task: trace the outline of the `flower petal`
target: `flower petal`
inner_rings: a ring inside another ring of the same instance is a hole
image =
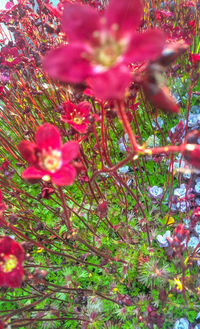
[[[74,111],[75,107],[75,105],[71,102],[69,101],[62,104],[63,111],[66,113],[63,116],[62,114],[62,119],[63,121],[68,120],[72,119],[71,118],[70,113],[72,113]]]
[[[39,148],[40,149],[44,149],[48,151],[49,149],[50,148],[59,150],[61,146],[61,139],[59,131],[56,126],[46,123],[44,125],[40,126],[38,130],[37,129],[36,137],[35,137],[37,145]]]
[[[127,67],[122,65],[119,65],[119,66],[112,68],[109,70],[100,74],[98,74],[88,80],[89,84],[93,91],[95,96],[102,100],[108,100],[119,99],[123,98],[126,89],[131,81],[131,76],[129,71]]]
[[[39,170],[34,167],[30,167],[26,169],[25,169],[22,174],[22,178],[28,180],[32,181],[41,179],[44,176],[50,174],[47,171]]]
[[[19,243],[14,240],[12,240],[11,249],[11,254],[15,256],[16,256],[16,257],[21,264],[24,260],[25,256],[24,250]]]
[[[76,106],[78,107],[76,107],[78,111],[79,111],[86,116],[88,115],[91,109],[91,104],[89,102],[85,101],[81,102]]]
[[[77,45],[66,45],[68,46],[63,46],[56,49],[48,53],[44,60],[43,64],[45,69],[52,78],[57,79],[61,81],[68,82],[77,83],[82,81],[92,74],[93,70],[88,60],[84,57],[87,52],[83,46]]]
[[[4,286],[3,287],[5,286],[5,280],[6,276],[1,270],[0,273],[0,287]]]
[[[24,273],[24,271],[21,265],[18,265],[16,269],[15,269],[9,273],[6,274],[5,279],[5,285],[12,288],[19,288],[21,286],[22,280]]]
[[[86,5],[74,4],[72,4],[68,3],[64,5],[64,10],[62,22],[62,26],[64,31],[67,35],[71,41],[78,41],[82,42],[86,41],[87,43],[95,41],[94,36],[94,32],[99,30],[101,25],[100,22],[100,17],[97,11],[97,10],[94,9]]]
[[[73,123],[72,126],[76,131],[83,134],[84,133],[86,133],[88,127],[88,123],[83,123],[79,125]]]
[[[58,171],[52,174],[51,175],[51,179],[54,184],[59,186],[70,185],[73,183],[76,176],[76,172],[75,168],[70,165],[63,165]]]
[[[22,156],[26,161],[32,165],[36,164],[38,161],[38,157],[37,159],[36,153],[38,149],[36,145],[36,144],[29,142],[31,141],[24,141],[26,140],[19,142],[18,148]]]
[[[10,254],[12,242],[14,240],[8,236],[6,236],[4,237],[0,240],[0,255],[1,253],[4,254]]]
[[[116,34],[120,37],[124,36],[128,34],[130,35],[139,25],[143,15],[143,6],[141,0],[111,0],[107,8],[105,15],[109,28],[113,28],[113,32],[116,31]],[[118,29],[117,29],[113,27],[118,27]]]
[[[64,163],[64,164],[69,163],[78,156],[79,152],[79,144],[80,143],[71,141],[64,144],[61,150],[62,152],[62,159]]]
[[[165,41],[165,33],[159,30],[151,30],[143,33],[140,33],[134,34],[130,42],[130,45],[127,51],[124,56],[126,62],[142,62],[148,60],[152,60],[159,56],[161,53],[163,49]]]

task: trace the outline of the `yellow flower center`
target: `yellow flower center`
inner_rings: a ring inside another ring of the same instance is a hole
[[[76,115],[73,119],[73,122],[78,125],[83,124],[81,123],[85,120],[83,118],[77,115],[77,117]]]
[[[62,163],[61,152],[57,150],[49,150],[48,154],[45,150],[41,156],[41,160],[40,163],[42,168],[47,170],[53,173],[57,171],[61,167]]]
[[[10,56],[6,58],[6,61],[10,63],[14,60],[14,57],[12,56]]]
[[[96,48],[96,50],[94,56],[96,63],[104,67],[108,68],[112,66],[117,63],[120,59],[120,57],[124,52],[126,48],[127,43],[126,40],[120,39],[122,40],[115,40],[111,34],[105,33],[107,34],[100,35],[100,46]]]
[[[70,113],[70,114],[72,118],[72,120],[75,124],[80,125],[84,122],[82,121],[85,121],[85,117],[82,117],[80,112],[77,112],[77,109],[74,109],[74,113]]]
[[[3,264],[2,265],[2,269],[4,273],[8,273],[15,269],[17,267],[18,263],[18,262],[17,258],[13,255],[7,255],[9,256],[4,256],[3,260],[4,260]]]

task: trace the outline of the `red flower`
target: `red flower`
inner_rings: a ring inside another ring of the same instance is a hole
[[[135,32],[139,26],[143,15],[143,7],[140,0],[125,0],[121,1],[111,0],[105,11],[104,16],[100,16],[98,11],[86,5],[66,3],[64,6],[64,11],[62,25],[64,31],[67,35],[70,42],[69,45],[65,45],[50,52],[44,60],[44,66],[48,72],[53,78],[67,82],[78,83],[90,77],[90,83],[94,90],[96,96],[102,99],[115,98],[119,98],[123,97],[125,90],[128,86],[131,80],[131,74],[127,65],[131,62],[141,62],[154,59],[160,54],[164,44],[164,36],[163,32],[156,30],[149,30],[143,33]],[[112,81],[112,88],[109,86]]]
[[[74,167],[69,163],[78,156],[79,148],[79,143],[71,141],[66,143],[62,146],[60,135],[58,129],[54,126],[50,124],[46,123],[37,130],[36,137],[36,143],[32,143],[28,141],[22,141],[19,145],[19,150],[22,155],[27,161],[31,166],[25,170],[22,174],[22,178],[29,180],[37,180],[42,178],[45,182],[51,180],[55,184],[60,186],[67,185],[71,185],[76,177],[76,171]]]
[[[1,320],[0,323],[0,329],[4,329],[4,324]]]
[[[7,160],[4,160],[0,167],[0,171],[2,171],[7,170],[10,164],[11,163]]]
[[[7,236],[4,236],[0,241],[0,284],[1,286],[5,286],[13,288],[16,288],[21,286],[22,278],[24,274],[24,271],[22,265],[25,256],[24,251],[20,244],[18,243],[14,240]]]
[[[62,115],[62,120],[67,123],[72,125],[73,128],[80,133],[86,133],[88,125],[89,125],[88,117],[91,107],[90,103],[88,102],[82,102],[77,105],[74,105],[74,104],[70,102],[67,102],[63,104],[63,109],[65,113],[66,114]]]
[[[7,46],[7,47],[2,48],[1,51],[2,60],[1,64],[7,66],[12,67],[14,65],[19,63],[21,55],[20,56],[16,47],[14,47],[12,48]]]

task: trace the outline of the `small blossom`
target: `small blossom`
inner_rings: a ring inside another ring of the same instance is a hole
[[[24,272],[22,265],[25,256],[24,251],[20,244],[18,243],[14,240],[7,236],[4,236],[0,241],[0,285],[9,287],[14,288],[20,287],[21,285]]]
[[[64,113],[61,118],[62,118],[63,121],[71,125],[72,125],[73,128],[80,133],[86,133],[89,123],[89,119],[88,119],[91,106],[89,102],[82,102],[77,105],[74,105],[74,104],[70,102],[67,102],[63,104],[63,109]]]
[[[181,281],[179,280],[181,279],[175,278],[174,277],[174,281],[176,285],[176,289],[180,291],[184,290],[183,289],[183,286]]]
[[[79,143],[72,141],[68,142],[63,145],[62,146],[60,134],[57,128],[50,124],[46,123],[38,129],[35,138],[37,143],[32,143],[28,141],[22,141],[18,147],[21,154],[27,161],[31,166],[25,170],[22,174],[22,178],[29,180],[37,180],[42,178],[46,182],[51,180],[54,184],[59,186],[68,185],[72,184],[76,176],[76,171],[74,167],[70,163],[78,156],[79,148]]]
[[[14,65],[19,63],[21,55],[20,56],[16,47],[14,47],[12,48],[7,46],[7,47],[2,48],[1,51],[2,60],[1,64],[5,66],[12,67]]]

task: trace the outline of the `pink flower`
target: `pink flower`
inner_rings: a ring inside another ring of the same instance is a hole
[[[68,142],[63,145],[62,146],[60,134],[57,128],[50,124],[46,123],[40,127],[37,131],[35,141],[36,139],[36,143],[32,143],[29,141],[23,141],[18,145],[19,150],[22,155],[27,161],[31,166],[25,170],[22,174],[22,178],[29,180],[37,180],[42,178],[45,181],[51,181],[56,185],[60,186],[67,185],[71,185],[76,177],[76,171],[74,167],[69,163],[78,156],[79,148],[79,143],[72,141]]]
[[[24,273],[24,271],[22,265],[25,256],[24,251],[20,244],[18,243],[14,240],[7,236],[4,236],[0,241],[0,285],[9,287],[14,288],[20,287]]]
[[[143,14],[143,7],[140,0],[125,0],[121,1],[111,0],[105,11],[104,16],[100,16],[97,10],[86,5],[66,3],[64,7],[62,26],[69,40],[69,44],[56,49],[50,52],[44,60],[44,66],[51,77],[66,82],[79,83],[90,77],[90,84],[94,90],[96,96],[102,99],[117,98],[123,97],[125,91],[131,81],[131,74],[128,67],[129,62],[141,62],[154,59],[161,53],[164,43],[164,36],[163,32],[156,30],[150,30],[140,33],[135,31],[139,27]]]
[[[90,103],[88,102],[82,102],[77,105],[74,105],[74,104],[70,102],[67,102],[63,104],[63,109],[65,113],[66,114],[62,115],[62,120],[67,123],[72,125],[73,128],[80,133],[86,133],[89,122],[88,118],[91,107]]]

